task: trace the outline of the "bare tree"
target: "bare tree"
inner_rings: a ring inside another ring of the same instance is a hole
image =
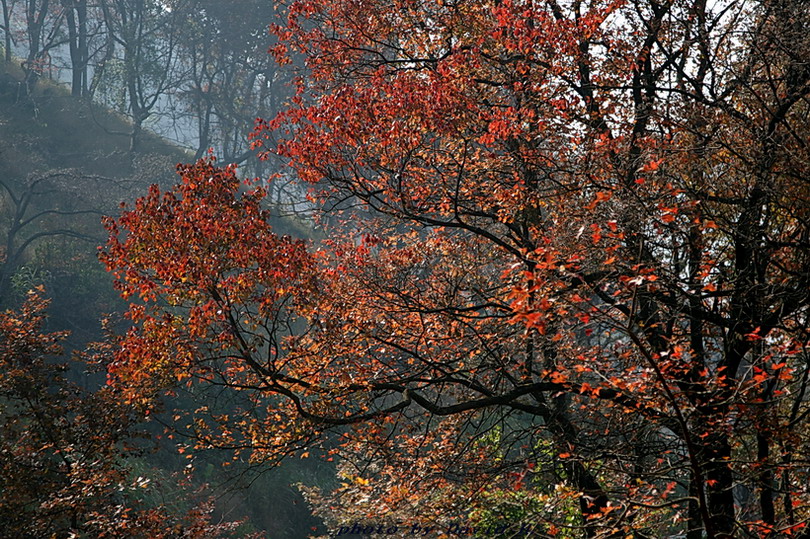
[[[27,48],[27,54],[22,66],[25,73],[25,83],[29,98],[41,75],[47,72],[51,66],[50,52],[67,41],[63,33],[62,25],[64,18],[64,13],[60,5],[48,0],[26,0],[24,5],[25,13]]]
[[[182,77],[177,59],[177,41],[180,8],[179,4],[169,9],[162,3],[151,0],[102,0],[101,5],[107,28],[114,43],[121,48],[121,68],[116,75],[120,78],[114,82],[122,85],[126,95],[126,110],[132,121],[130,150],[135,153],[139,148],[144,122],[152,115],[167,92],[176,88]]]
[[[73,238],[97,244],[103,240],[98,223],[101,216],[111,210],[111,202],[117,199],[116,195],[123,196],[127,188],[136,182],[129,180],[117,180],[100,176],[87,174],[75,169],[58,169],[32,173],[26,180],[19,182],[11,181],[6,178],[0,179],[0,207],[5,218],[0,223],[0,239],[2,246],[0,253],[0,302],[7,299],[11,278],[25,261],[31,248],[50,238]]]

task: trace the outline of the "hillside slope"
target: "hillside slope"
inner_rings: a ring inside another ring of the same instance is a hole
[[[0,307],[13,305],[31,285],[44,284],[53,298],[52,315],[57,328],[83,332],[87,338],[96,333],[98,314],[112,309],[115,296],[110,286],[97,286],[110,281],[95,260],[97,247],[105,241],[105,233],[100,223],[100,216],[118,214],[120,202],[133,202],[152,182],[167,187],[176,181],[175,167],[178,163],[191,161],[192,154],[151,133],[145,133],[138,152],[129,152],[131,126],[125,118],[106,108],[72,96],[67,88],[47,79],[41,79],[32,97],[26,96],[22,72],[18,66],[0,63],[0,201]],[[306,227],[290,220],[277,219],[273,224],[280,234],[308,235]]]
[[[71,334],[65,344],[68,349],[79,350],[102,337],[100,318],[107,313],[123,312],[125,306],[113,288],[112,281],[97,259],[97,248],[107,240],[101,222],[102,215],[117,215],[122,202],[130,204],[155,182],[167,189],[176,180],[175,165],[192,160],[192,155],[155,135],[146,133],[138,153],[129,152],[129,125],[124,118],[102,107],[74,97],[63,87],[49,80],[41,80],[31,100],[25,94],[20,70],[0,63],[0,309],[17,306],[30,288],[43,285],[50,300],[49,321],[50,330],[69,330]],[[218,504],[220,513],[249,518],[254,529],[264,529],[273,537],[295,539],[319,524],[310,514],[303,499],[292,484],[300,481],[319,482],[312,477],[332,476],[332,470],[319,471],[317,462],[285,465],[280,472],[255,479],[250,490],[223,494]],[[188,464],[164,438],[159,451],[145,458],[144,469],[159,469],[167,478]],[[216,455],[208,455],[201,479],[214,486],[237,481],[237,465],[225,473],[218,467]],[[308,235],[305,225],[290,220],[276,219],[273,226],[279,234]],[[71,375],[84,385],[92,386],[104,380],[100,376],[87,378],[79,370]]]
[[[156,137],[147,135],[141,153],[128,152],[128,125],[121,117],[103,108],[70,96],[66,88],[43,79],[30,97],[26,95],[21,71],[13,65],[0,65],[0,223],[0,307],[14,305],[31,286],[44,285],[52,299],[52,324],[58,329],[71,329],[77,342],[98,335],[98,314],[112,309],[115,296],[108,279],[95,259],[96,249],[105,236],[100,220],[101,215],[115,213],[121,201],[132,199],[151,183],[173,182],[175,165],[190,158],[183,150]]]

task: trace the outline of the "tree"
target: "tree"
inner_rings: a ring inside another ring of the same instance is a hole
[[[102,0],[101,5],[107,29],[113,41],[122,50],[121,67],[111,85],[124,88],[126,97],[126,110],[132,120],[131,151],[135,152],[139,150],[144,122],[151,116],[159,101],[170,89],[175,88],[182,77],[177,71],[177,40],[179,29],[180,15],[183,10],[183,2],[163,3],[152,0]],[[112,52],[111,46],[108,42],[108,53]]]
[[[139,419],[135,409],[123,404],[111,387],[90,393],[69,382],[66,375],[68,365],[58,359],[62,352],[59,343],[65,338],[65,333],[43,333],[47,303],[39,290],[32,292],[19,312],[7,311],[0,314],[0,483],[0,517],[3,522],[2,536],[22,538],[87,536],[100,537],[180,537],[209,538],[232,536],[236,523],[210,523],[211,504],[194,505],[186,514],[173,514],[164,507],[148,507],[138,501],[138,492],[151,487],[147,478],[132,476],[126,459],[135,455],[135,422]]]
[[[71,63],[71,94],[76,97],[88,95],[88,69],[90,58],[89,40],[92,36],[88,26],[88,9],[87,0],[62,0],[68,34],[68,40]]]
[[[8,0],[2,0],[3,20],[4,42],[4,62],[7,64],[11,62],[12,54],[12,36],[10,20],[10,8]]]
[[[17,170],[9,170],[6,178],[0,179],[0,203],[6,211],[7,218],[0,228],[2,243],[0,250],[0,301],[5,303],[8,298],[12,277],[30,257],[32,249],[48,239],[69,238],[96,244],[100,241],[97,228],[99,217],[114,204],[107,197],[132,192],[133,180],[120,180],[82,173],[73,169],[63,169],[34,172],[23,180],[16,176]]]
[[[179,97],[178,104],[181,112],[175,121],[187,121],[195,132],[195,160],[205,156],[211,147],[223,162],[240,164],[250,160],[250,167],[264,166],[255,157],[247,137],[257,116],[272,116],[282,109],[282,100],[290,96],[289,88],[284,84],[286,71],[278,67],[266,52],[273,40],[267,30],[267,24],[276,17],[276,9],[273,4],[252,0],[244,0],[225,3],[206,0],[194,0],[188,7],[179,46],[183,64],[187,65],[188,78]]]
[[[259,190],[239,196],[234,172],[203,163],[181,169],[182,183],[165,196],[155,189],[118,220],[109,220],[110,240],[102,258],[118,279],[134,322],[111,372],[136,400],[150,397],[180,380],[234,390],[246,412],[197,418],[190,432],[201,446],[220,445],[251,451],[256,459],[278,457],[338,438],[333,450],[350,463],[341,490],[345,520],[423,519],[440,526],[493,522],[532,525],[537,536],[661,537],[682,532],[688,537],[804,536],[810,495],[803,457],[807,447],[808,309],[810,282],[807,178],[810,77],[806,6],[778,0],[739,3],[669,2],[410,2],[292,1],[276,55],[304,54],[308,70],[292,109],[258,126],[254,136],[258,147],[280,129],[284,136],[277,149],[311,188],[331,228],[329,240],[307,252],[299,244],[269,235]]]
[[[64,43],[61,26],[64,15],[58,5],[52,4],[50,0],[26,0],[23,6],[25,10],[25,26],[27,42],[27,58],[22,64],[25,74],[25,83],[27,92],[30,97],[37,82],[41,76],[50,66],[50,51]]]

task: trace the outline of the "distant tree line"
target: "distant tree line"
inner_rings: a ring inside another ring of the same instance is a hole
[[[283,74],[267,51],[273,39],[266,28],[276,19],[274,3],[246,0],[223,2],[209,0],[1,0],[3,14],[4,58],[7,64],[17,55],[24,73],[25,95],[30,96],[43,75],[69,82],[72,96],[97,101],[126,115],[131,122],[130,145],[133,152],[138,150],[145,125],[159,126],[161,133],[191,149],[197,159],[212,149],[223,161],[244,163],[253,155],[245,138],[257,116],[267,117],[280,108],[289,76]]]

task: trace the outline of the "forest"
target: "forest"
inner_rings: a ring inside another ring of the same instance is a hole
[[[658,539],[810,538],[810,33],[810,3],[802,0],[2,0],[4,42],[0,100],[0,537],[220,538],[443,537]]]

